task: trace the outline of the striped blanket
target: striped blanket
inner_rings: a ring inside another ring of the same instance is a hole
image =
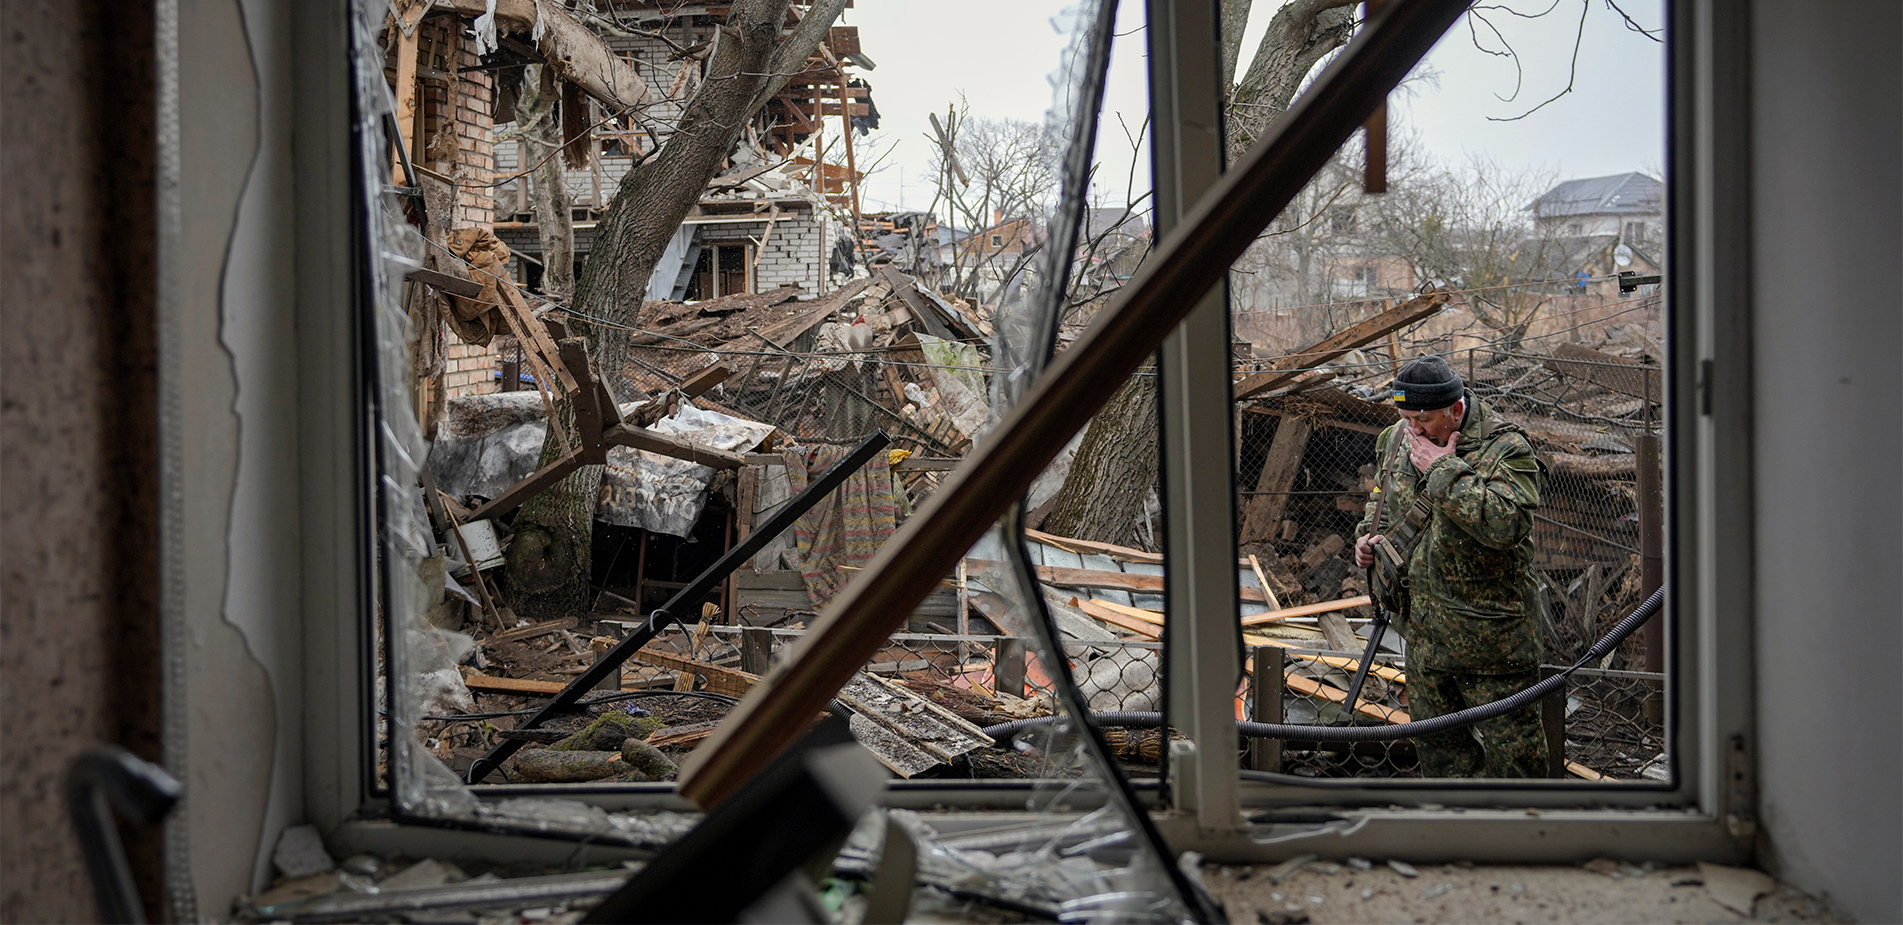
[[[896,529],[897,503],[888,455],[880,453],[797,520],[792,529],[797,560],[809,595],[816,608],[831,600],[854,574],[841,566],[863,567]],[[845,447],[819,446],[814,448],[790,447],[784,451],[791,490],[795,494],[849,451]]]

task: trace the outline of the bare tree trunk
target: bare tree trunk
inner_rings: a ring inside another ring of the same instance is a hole
[[[591,557],[592,514],[601,474],[599,466],[587,466],[525,503],[515,517],[506,570],[511,604],[517,615],[540,621],[585,613],[591,603],[586,580]],[[573,227],[570,198],[563,181],[564,159],[556,153],[562,134],[556,108],[561,95],[551,69],[532,65],[525,75],[515,114],[526,153],[540,164],[524,164],[532,180],[531,203],[537,226],[543,270],[541,290],[552,298],[567,299],[574,293]],[[537,468],[555,461],[569,449],[554,438],[558,429],[550,426]],[[564,400],[554,406],[564,425],[559,432],[575,434],[573,411]]]
[[[1144,504],[1157,479],[1158,427],[1154,378],[1140,377],[1126,384],[1090,423],[1071,468],[1041,529],[1061,536],[1138,546],[1137,524],[1143,516]],[[1232,89],[1227,121],[1229,161],[1233,163],[1275,118],[1286,110],[1307,72],[1327,53],[1347,42],[1354,22],[1354,0],[1291,0],[1277,11],[1242,81]],[[1222,74],[1232,76],[1251,3],[1247,0],[1222,0]]]
[[[1069,472],[1042,525],[1044,531],[1062,536],[1136,547],[1144,546],[1138,526],[1144,514],[1145,499],[1156,484],[1158,468],[1158,438],[1155,378],[1141,375],[1129,379],[1090,424],[1077,450]]]
[[[597,227],[590,255],[570,303],[582,314],[631,327],[641,307],[647,283],[668,242],[731,151],[750,117],[804,64],[847,0],[817,1],[785,42],[778,38],[789,0],[738,0],[718,32],[706,77],[659,153],[625,176],[608,212]],[[515,611],[533,619],[582,614],[591,604],[588,581],[592,562],[592,518],[602,467],[586,466],[522,506],[514,522],[507,569]],[[618,399],[632,397],[624,369],[631,332],[602,324],[593,331],[594,354],[601,373]],[[549,440],[541,455],[545,465],[566,449]],[[573,414],[564,401],[556,407],[573,434]],[[547,165],[559,186],[561,158],[555,157]],[[538,197],[538,225],[543,223],[542,198]],[[549,130],[560,136],[556,121],[548,118]],[[545,248],[545,273],[553,269]],[[564,257],[564,265],[572,270],[572,257]]]
[[[562,144],[562,132],[555,111],[561,94],[555,84],[553,71],[543,66],[530,65],[518,98],[516,119],[528,151],[541,163],[532,170],[532,208],[537,225],[543,269],[541,288],[544,293],[557,299],[567,299],[574,294],[574,236],[572,218],[572,203],[564,182],[564,158],[555,155],[555,149]]]
[[[1235,71],[1239,58],[1240,45],[1252,8],[1252,0],[1221,0],[1220,8],[1221,72],[1222,86],[1227,89],[1233,87],[1235,80]]]
[[[1227,119],[1229,162],[1233,162],[1286,110],[1308,72],[1330,52],[1348,42],[1355,19],[1355,0],[1292,0],[1276,12],[1243,79],[1232,90]],[[1227,68],[1232,72],[1235,58],[1228,58],[1225,50]],[[1229,26],[1230,17],[1225,9],[1224,26]]]
[[[817,2],[785,42],[777,41],[788,0],[741,0],[732,6],[708,63],[707,76],[684,111],[675,132],[655,156],[624,176],[609,212],[600,222],[574,301],[580,311],[622,325],[632,325],[641,305],[650,275],[671,238],[737,142],[748,118],[802,66],[846,0]],[[624,368],[632,332],[603,325],[595,333],[595,353],[603,374],[618,397],[628,389]]]

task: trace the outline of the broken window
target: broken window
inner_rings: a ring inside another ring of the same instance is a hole
[[[647,847],[664,845],[693,820],[651,808],[671,795],[679,765],[775,663],[795,657],[822,610],[1035,380],[1063,328],[1085,322],[1117,280],[1094,272],[1097,245],[1081,239],[1089,161],[1066,153],[1088,139],[1109,51],[1113,6],[1084,2],[1055,20],[1067,45],[1049,118],[1022,135],[1046,183],[1019,205],[1047,245],[961,297],[939,286],[937,261],[921,251],[829,286],[820,241],[879,233],[852,208],[816,208],[810,200],[849,196],[855,174],[830,161],[819,136],[826,116],[859,117],[866,87],[793,84],[739,140],[663,256],[627,323],[607,322],[584,306],[595,260],[573,281],[554,278],[563,247],[606,248],[607,220],[565,241],[546,226],[588,211],[529,209],[543,228],[469,219],[459,192],[404,162],[399,183],[364,183],[379,423],[377,668],[384,682],[376,769],[401,820],[450,820]],[[1038,579],[1041,570],[1116,563],[1098,552],[1081,557],[1059,537],[1022,561],[1020,519],[972,545],[940,595],[884,637],[831,705],[900,788],[1009,782],[1012,802],[1034,811],[1020,823],[982,831],[895,811],[867,818],[870,843],[910,840],[930,896],[1058,915],[1183,918],[1199,899],[1159,842],[1126,778],[1157,776],[1164,735],[1090,735],[1082,711],[1159,706],[1159,643],[1109,630]],[[581,194],[602,157],[591,145],[577,163],[534,139],[533,118],[561,119],[574,91],[599,92],[528,61],[512,91],[560,102],[507,125],[522,139],[510,168],[532,195],[606,203]],[[361,21],[356,32],[366,163],[380,176],[403,133],[386,125],[388,60],[404,57],[405,23]],[[523,548],[576,542],[548,515],[552,504],[578,505],[589,557],[575,585],[524,569]],[[670,40],[710,39],[717,22],[700,10],[664,18]],[[462,352],[435,369],[410,362],[412,344],[446,334]],[[606,787],[649,798],[644,812],[608,811],[585,796]],[[503,42],[473,74],[505,84],[518,43]],[[496,363],[520,391],[445,377]],[[1137,490],[1142,542],[1154,545],[1158,514],[1152,491]],[[1141,603],[1157,604],[1155,563],[1127,572]],[[469,39],[458,13],[427,13],[417,25]],[[543,724],[541,705],[572,688],[577,708]],[[1114,228],[1142,227],[1140,190]],[[566,615],[535,598],[574,591]],[[700,76],[692,59],[678,68],[684,94]],[[810,133],[788,130],[787,111],[813,121]],[[620,354],[600,355],[597,338],[618,338]],[[569,473],[599,470],[572,495]],[[1014,859],[1028,851],[1051,861],[1026,867]],[[639,635],[631,659],[607,659]],[[842,66],[816,52],[812,68]],[[906,219],[909,233],[937,225]]]
[[[1543,702],[1466,731],[1427,738],[1383,736],[1379,729],[1482,705],[1569,669],[1663,581],[1662,420],[1666,306],[1659,291],[1621,287],[1609,256],[1619,237],[1586,235],[1590,227],[1621,228],[1616,213],[1643,207],[1650,214],[1623,221],[1628,240],[1664,218],[1659,180],[1639,172],[1666,154],[1657,130],[1622,148],[1621,174],[1557,174],[1533,164],[1564,160],[1564,142],[1518,117],[1528,106],[1484,99],[1454,103],[1423,87],[1389,100],[1381,133],[1361,131],[1331,159],[1235,265],[1229,284],[1231,329],[1244,345],[1234,385],[1238,581],[1247,671],[1235,708],[1253,722],[1364,731],[1255,739],[1240,760],[1248,779],[1278,783],[1425,785],[1424,779],[1526,778],[1655,786],[1674,779],[1666,716],[1662,617],[1593,664],[1579,668]],[[1406,363],[1432,356],[1451,393],[1426,398],[1425,413],[1465,416],[1420,438],[1396,380]],[[1663,45],[1631,31],[1615,48],[1651,79],[1628,88],[1662,101]],[[1479,76],[1485,54],[1467,37],[1444,41],[1422,67]],[[1457,496],[1488,491],[1488,517],[1463,519]],[[1499,34],[1522,55],[1543,41],[1515,23]],[[1362,560],[1357,540],[1374,533],[1387,539],[1372,567]],[[1654,190],[1638,207],[1616,192],[1629,186]],[[1255,128],[1238,118],[1231,133]]]
[[[973,261],[965,232],[919,213],[860,214],[853,167],[827,161],[824,116],[859,119],[863,87],[812,81],[776,95],[689,206],[624,317],[604,318],[583,298],[593,260],[565,294],[530,254],[559,253],[561,238],[509,222],[470,222],[460,194],[418,171],[387,192],[386,66],[404,30],[358,23],[366,208],[377,410],[378,633],[386,713],[376,771],[404,818],[453,820],[657,847],[693,822],[661,811],[689,754],[718,754],[724,721],[762,680],[813,658],[831,618],[903,525],[933,502],[1031,389],[1053,350],[1069,350],[1141,272],[1153,242],[1186,213],[1156,219],[1139,180],[1118,209],[1084,186],[1092,158],[1081,142],[1109,34],[1105,5],[1082,3],[1062,20],[1071,41],[1048,124],[996,138],[1034,144],[1018,259]],[[1138,797],[1195,810],[1212,767],[1255,799],[1327,802],[1326,787],[1431,788],[1412,740],[1385,733],[1420,711],[1404,621],[1379,635],[1368,571],[1354,562],[1358,522],[1407,463],[1379,452],[1379,434],[1399,419],[1389,382],[1415,354],[1443,356],[1494,433],[1521,435],[1532,452],[1468,468],[1540,487],[1539,506],[1522,505],[1534,579],[1516,606],[1538,648],[1533,677],[1568,668],[1647,593],[1655,576],[1664,305],[1587,266],[1604,252],[1520,220],[1541,189],[1495,171],[1405,170],[1404,149],[1389,151],[1386,193],[1370,193],[1366,153],[1350,143],[1234,265],[1214,352],[1230,364],[1188,397],[1231,429],[1175,477],[1224,494],[1238,533],[1196,561],[1236,593],[1235,613],[1168,597],[1188,515],[1168,501],[1166,364],[1144,364],[1118,386],[1006,519],[965,550],[922,601],[824,671],[848,673],[833,709],[890,774],[890,799],[987,806],[1002,791],[1034,813],[995,832],[893,812],[861,828],[861,842],[908,837],[941,887],[967,877],[1042,912],[1177,913],[1195,898],[1155,842]],[[1574,673],[1536,722],[1545,776],[1626,781],[1670,780],[1659,642],[1641,637]],[[636,168],[646,129],[573,162],[520,145],[512,172],[559,165],[544,187],[611,209],[616,175]],[[946,193],[967,163],[978,122],[940,125]],[[661,16],[666,57],[713,35],[709,13]],[[1221,706],[1191,739],[1165,700],[1185,696]],[[689,93],[707,65],[690,54],[669,64],[676,91]],[[605,249],[605,218],[568,244]],[[1015,868],[1013,852],[1082,860]],[[488,389],[460,363],[527,387]],[[1222,140],[1233,162],[1255,136]],[[1506,791],[1481,788],[1468,801],[1497,804]],[[1232,656],[1244,671],[1198,670]],[[512,284],[534,272],[539,293]]]
[[[711,244],[702,248],[696,264],[693,283],[685,297],[689,300],[708,299],[751,292],[750,279],[752,262],[750,258],[752,247],[746,244]]]

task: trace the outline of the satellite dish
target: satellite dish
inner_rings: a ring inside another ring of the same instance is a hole
[[[1617,246],[1613,253],[1615,264],[1620,267],[1624,267],[1632,265],[1634,255],[1632,249],[1627,245],[1622,243]]]

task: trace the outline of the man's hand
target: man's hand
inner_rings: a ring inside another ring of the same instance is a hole
[[[1371,567],[1375,562],[1373,549],[1375,544],[1384,541],[1385,537],[1379,534],[1373,534],[1357,538],[1355,549],[1354,559],[1357,566],[1364,569]]]
[[[1425,435],[1409,430],[1410,441],[1409,446],[1410,457],[1416,469],[1424,473],[1436,461],[1455,452],[1459,435],[1458,431],[1449,434],[1446,446],[1437,446]]]

